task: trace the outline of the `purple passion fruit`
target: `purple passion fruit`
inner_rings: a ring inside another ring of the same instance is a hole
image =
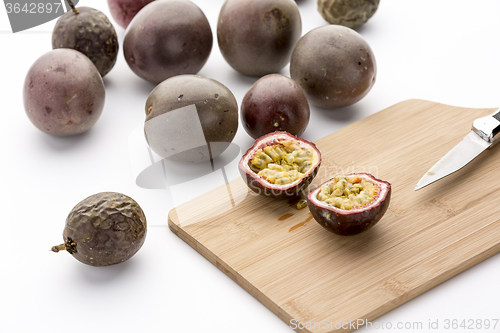
[[[309,210],[316,221],[326,229],[336,234],[349,236],[358,234],[371,228],[380,220],[387,210],[389,205],[391,194],[391,186],[388,182],[377,179],[371,175],[359,173],[360,174],[338,175],[324,183],[314,190],[309,193],[307,197]]]
[[[118,25],[125,29],[126,29],[131,21],[135,16],[144,6],[153,1],[154,0],[108,0],[108,4],[111,15]]]
[[[204,66],[211,52],[213,41],[212,32],[207,18],[198,6],[187,0],[157,0],[150,3],[140,10],[130,24],[126,31],[123,44],[124,54],[127,63],[134,73],[148,81],[157,84],[168,78],[182,74],[195,74]]]
[[[24,107],[30,121],[41,131],[56,136],[68,136],[80,134],[90,129],[97,121],[103,110],[105,98],[105,91],[102,78],[97,69],[88,57],[77,51],[70,49],[57,49],[48,52],[37,59],[28,71],[24,82],[23,95]]]
[[[256,139],[266,134],[276,131],[285,131],[296,136],[300,136],[305,130],[309,122],[310,114],[310,108],[306,97],[300,86],[293,80],[280,74],[271,74],[263,77],[256,81],[248,91],[243,99],[241,109],[241,117],[243,125],[246,131],[252,138]]]
[[[363,98],[371,89],[374,84],[376,76],[376,64],[374,55],[370,47],[360,34],[349,28],[336,25],[329,25],[314,29],[302,37],[296,45],[291,58],[290,69],[291,76],[303,89],[310,103],[318,107],[330,109],[345,107],[354,104]]]
[[[220,50],[227,63],[234,69],[242,74],[252,76],[260,76],[278,72],[288,64],[294,47],[301,35],[302,29],[300,13],[296,3],[291,0],[227,0],[222,7],[219,15],[217,29],[217,37]]]
[[[113,26],[105,14],[98,10],[87,7],[79,7],[75,10],[69,11],[59,18],[54,28],[52,36],[52,49],[64,48],[68,48],[76,50],[86,55],[97,68],[103,78],[115,65],[117,58],[119,46],[116,32]]]
[[[64,244],[52,247],[52,251],[57,252],[65,250],[71,254],[74,258],[83,263],[94,266],[106,266],[116,264],[128,260],[142,247],[146,236],[147,224],[145,216],[139,204],[128,196],[114,192],[104,192],[90,196],[79,203],[72,209],[67,218],[63,234]]]
[[[380,0],[318,0],[318,10],[325,20],[332,24],[341,25],[351,28],[355,28],[362,25],[370,19],[377,10]]]
[[[272,197],[288,197],[297,196],[307,192],[307,188],[318,172],[321,162],[321,155],[315,144],[296,137],[286,132],[273,132],[257,139],[253,146],[245,153],[239,163],[239,170],[248,187],[253,191],[259,194]]]
[[[178,75],[162,82],[150,93],[145,106],[146,117],[144,128],[146,139],[152,150],[161,157],[174,161],[189,163],[205,162],[222,154],[229,146],[237,132],[238,126],[238,104],[233,94],[226,86],[215,80],[195,75]]]

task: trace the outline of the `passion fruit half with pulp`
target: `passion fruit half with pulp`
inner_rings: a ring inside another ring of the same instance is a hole
[[[52,247],[53,252],[65,250],[71,254],[74,258],[83,263],[94,266],[106,266],[120,263],[129,259],[141,248],[145,240],[147,225],[144,213],[136,201],[124,194],[113,192],[103,192],[91,196],[81,201],[72,209],[67,218],[63,234],[64,244]]]
[[[380,220],[387,210],[389,205],[391,194],[391,184],[385,181],[380,180],[369,174],[355,173],[356,174],[338,175],[324,183],[314,190],[309,193],[307,197],[309,210],[316,221],[326,229],[336,234],[349,236],[358,234],[371,228]]]
[[[239,163],[239,170],[243,178],[250,189],[259,194],[272,197],[289,197],[298,196],[303,192],[308,193],[305,190],[317,174],[321,163],[321,154],[314,143],[296,137],[287,132],[276,131],[258,138],[253,145],[243,156]]]

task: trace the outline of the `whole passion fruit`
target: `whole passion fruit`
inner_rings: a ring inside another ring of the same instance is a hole
[[[153,1],[154,0],[107,0],[108,4],[111,15],[118,25],[125,29],[126,29],[131,21],[135,16],[144,6]]]
[[[238,124],[238,104],[232,92],[225,86],[216,80],[196,75],[178,75],[164,81],[155,88],[150,94],[145,104],[146,117],[144,128],[147,141],[152,150],[161,157],[174,161],[195,163],[207,161],[218,156],[228,148],[237,132]]]
[[[261,137],[256,140],[254,144],[242,157],[239,163],[239,170],[241,175],[250,189],[259,194],[272,197],[288,197],[299,196],[307,192],[307,188],[318,172],[321,162],[321,154],[314,143],[296,137],[286,132],[281,132],[277,131]]]
[[[331,109],[349,106],[361,100],[373,87],[376,77],[376,64],[374,55],[370,47],[360,34],[349,28],[336,25],[329,25],[313,29],[301,38],[294,49],[291,59],[290,68],[291,77],[302,87],[310,103],[318,107]]]
[[[316,221],[326,229],[340,235],[356,235],[371,228],[380,220],[387,210],[390,202],[391,192],[391,184],[385,181],[380,180],[369,174],[357,173],[359,174],[338,175],[324,183],[308,194],[307,198],[309,210]]]
[[[46,53],[37,59],[28,71],[24,82],[23,97],[25,110],[31,122],[41,131],[56,136],[68,136],[80,134],[90,129],[98,120],[103,110],[105,99],[105,90],[102,78],[97,69],[88,57],[77,51],[70,49],[56,49]]]
[[[378,7],[380,0],[318,0],[318,10],[325,20],[332,24],[341,25],[351,28],[356,28],[367,22],[375,13]]]
[[[83,263],[94,266],[106,266],[116,264],[128,260],[142,247],[146,236],[147,226],[145,215],[138,203],[131,198],[123,194],[114,192],[103,192],[91,196],[83,200],[72,209],[67,218],[63,234],[64,244],[52,247],[52,251],[57,252],[65,250],[71,254],[74,258]]]
[[[247,133],[252,137],[256,139],[266,134],[276,131],[285,131],[296,136],[300,136],[305,130],[309,122],[310,114],[310,108],[306,97],[301,87],[293,80],[280,74],[271,74],[263,77],[256,81],[248,91],[243,99],[241,109],[241,117],[243,125]]]
[[[76,50],[84,54],[94,63],[103,78],[114,66],[116,62],[119,46],[116,32],[113,26],[105,14],[96,9],[88,7],[80,7],[76,8],[71,4],[73,8],[59,18],[53,30],[52,39],[52,49],[64,48],[68,48]]]
[[[123,44],[124,54],[127,63],[134,73],[148,81],[157,84],[173,76],[183,74],[196,74],[204,65],[208,59],[212,49],[213,37],[209,22],[200,8],[190,1],[186,0],[157,0],[150,3],[140,10],[130,24],[126,31]]]
[[[302,29],[300,13],[296,3],[292,0],[227,0],[222,7],[218,18],[217,33],[218,42],[221,53],[231,67],[242,74],[252,76],[260,76],[278,72],[288,64],[294,47],[301,35]]]

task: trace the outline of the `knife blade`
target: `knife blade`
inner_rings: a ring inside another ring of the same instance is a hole
[[[492,148],[496,143],[500,142],[500,108],[491,115],[474,120],[471,131],[467,136],[444,156],[433,166],[423,176],[417,184],[414,190],[416,191],[461,169],[488,148]]]

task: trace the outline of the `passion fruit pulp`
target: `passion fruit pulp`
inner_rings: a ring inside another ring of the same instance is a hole
[[[358,234],[371,228],[380,220],[387,210],[390,202],[391,192],[391,184],[385,181],[380,180],[369,174],[359,173],[344,175],[338,175],[322,184],[308,194],[307,198],[309,210],[316,221],[326,229],[336,234],[349,236]]]
[[[67,218],[63,234],[64,244],[52,247],[53,252],[65,250],[71,254],[74,258],[83,263],[94,266],[106,266],[120,263],[129,259],[141,248],[145,240],[147,225],[144,213],[136,201],[124,194],[113,192],[103,192],[91,196],[81,201],[72,209]]]
[[[296,137],[287,132],[277,131],[258,138],[253,145],[243,156],[239,163],[239,170],[248,187],[253,191],[259,194],[272,197],[289,197],[298,196],[302,193],[307,192],[306,189],[318,172],[321,162],[321,153],[313,143]]]

